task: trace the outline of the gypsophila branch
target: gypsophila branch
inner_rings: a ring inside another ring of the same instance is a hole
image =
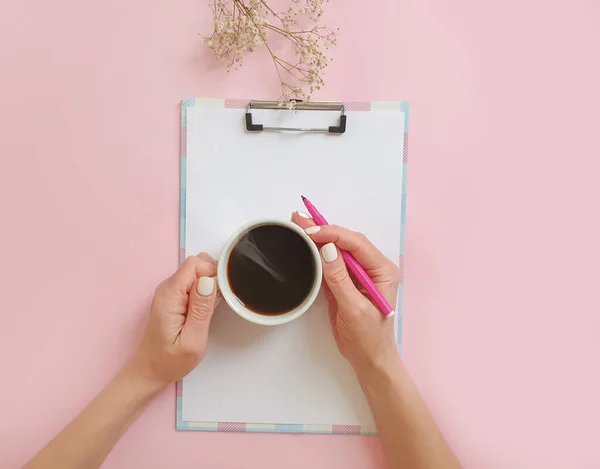
[[[269,5],[267,0],[208,0],[214,19],[214,29],[211,37],[203,37],[204,43],[209,47],[216,58],[223,62],[228,72],[240,68],[246,54],[264,46],[269,54],[279,78],[281,90],[280,101],[293,102],[298,99],[310,100],[313,93],[325,86],[324,71],[331,59],[326,56],[325,50],[337,44],[337,31],[318,24],[323,13],[323,3],[330,0],[289,0],[292,6],[281,12],[277,12]],[[287,39],[292,48],[290,55],[294,54],[295,59],[281,57],[273,52],[268,41],[273,39],[273,35],[280,35]],[[311,28],[303,28],[298,25],[309,22],[317,23]]]

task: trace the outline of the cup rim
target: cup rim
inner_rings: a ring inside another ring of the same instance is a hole
[[[217,279],[220,291],[225,301],[234,312],[243,318],[255,324],[271,326],[284,324],[293,321],[305,313],[315,301],[320,290],[322,281],[322,267],[320,255],[317,246],[301,227],[290,221],[271,218],[264,218],[251,221],[238,228],[227,240],[220,253],[217,271]],[[312,288],[306,299],[296,308],[286,313],[271,316],[258,314],[245,307],[237,298],[231,289],[227,276],[227,266],[229,257],[233,248],[242,236],[253,229],[266,225],[275,225],[287,228],[298,234],[307,244],[313,256],[315,263],[315,276]]]

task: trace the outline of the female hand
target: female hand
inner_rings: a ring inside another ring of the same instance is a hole
[[[217,290],[214,278],[217,272],[217,262],[205,252],[195,256],[188,257],[176,272],[157,287],[152,304],[150,315],[145,332],[137,351],[130,363],[135,372],[156,383],[165,384],[181,379],[198,365],[206,353],[209,324],[216,304]]]
[[[393,319],[387,318],[374,306],[361,287],[357,288],[340,254],[339,248],[351,253],[361,265],[391,305],[396,304],[400,273],[395,263],[385,257],[364,235],[333,225],[318,227],[311,218],[295,213],[291,219],[305,230],[321,248],[325,286],[325,293],[328,300],[331,325],[335,340],[340,351],[350,362],[357,372],[384,364],[390,358],[397,358]]]
[[[206,352],[208,328],[216,302],[216,261],[204,253],[187,259],[176,272],[157,287],[145,333],[134,356],[123,369],[88,405],[71,423],[28,463],[26,469],[71,468],[98,468],[121,436],[142,411],[163,388],[168,383],[181,378],[190,372],[201,360]]]

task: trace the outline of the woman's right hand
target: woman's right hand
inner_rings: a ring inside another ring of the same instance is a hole
[[[293,221],[303,228],[321,248],[325,289],[328,298],[331,323],[336,342],[342,354],[347,357],[354,368],[372,412],[383,446],[391,467],[460,469],[461,465],[446,442],[400,359],[397,350],[394,332],[394,319],[385,317],[355,285],[338,250],[345,250],[353,255],[386,298],[390,304],[395,305],[401,273],[395,263],[388,259],[362,235],[337,226],[327,226],[317,227],[312,219],[306,215],[294,214]]]
[[[321,248],[325,286],[325,293],[329,303],[329,311],[332,330],[340,352],[347,358],[358,373],[367,372],[374,367],[384,366],[391,359],[396,359],[398,355],[394,332],[394,320],[384,316],[378,308],[374,306],[361,287],[357,288],[347,269],[339,250],[342,249],[351,253],[360,264],[391,305],[396,304],[400,273],[397,265],[387,258],[363,235],[335,225],[318,227],[312,219],[294,214],[293,221],[303,228]]]

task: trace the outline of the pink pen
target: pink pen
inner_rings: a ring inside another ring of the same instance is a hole
[[[394,310],[366,273],[362,267],[352,255],[352,254],[344,250],[340,250],[346,265],[350,271],[354,274],[358,281],[367,292],[375,304],[386,317],[391,317],[395,314]],[[312,203],[306,197],[301,196],[302,200],[308,211],[313,218],[317,225],[322,226],[329,224]]]

